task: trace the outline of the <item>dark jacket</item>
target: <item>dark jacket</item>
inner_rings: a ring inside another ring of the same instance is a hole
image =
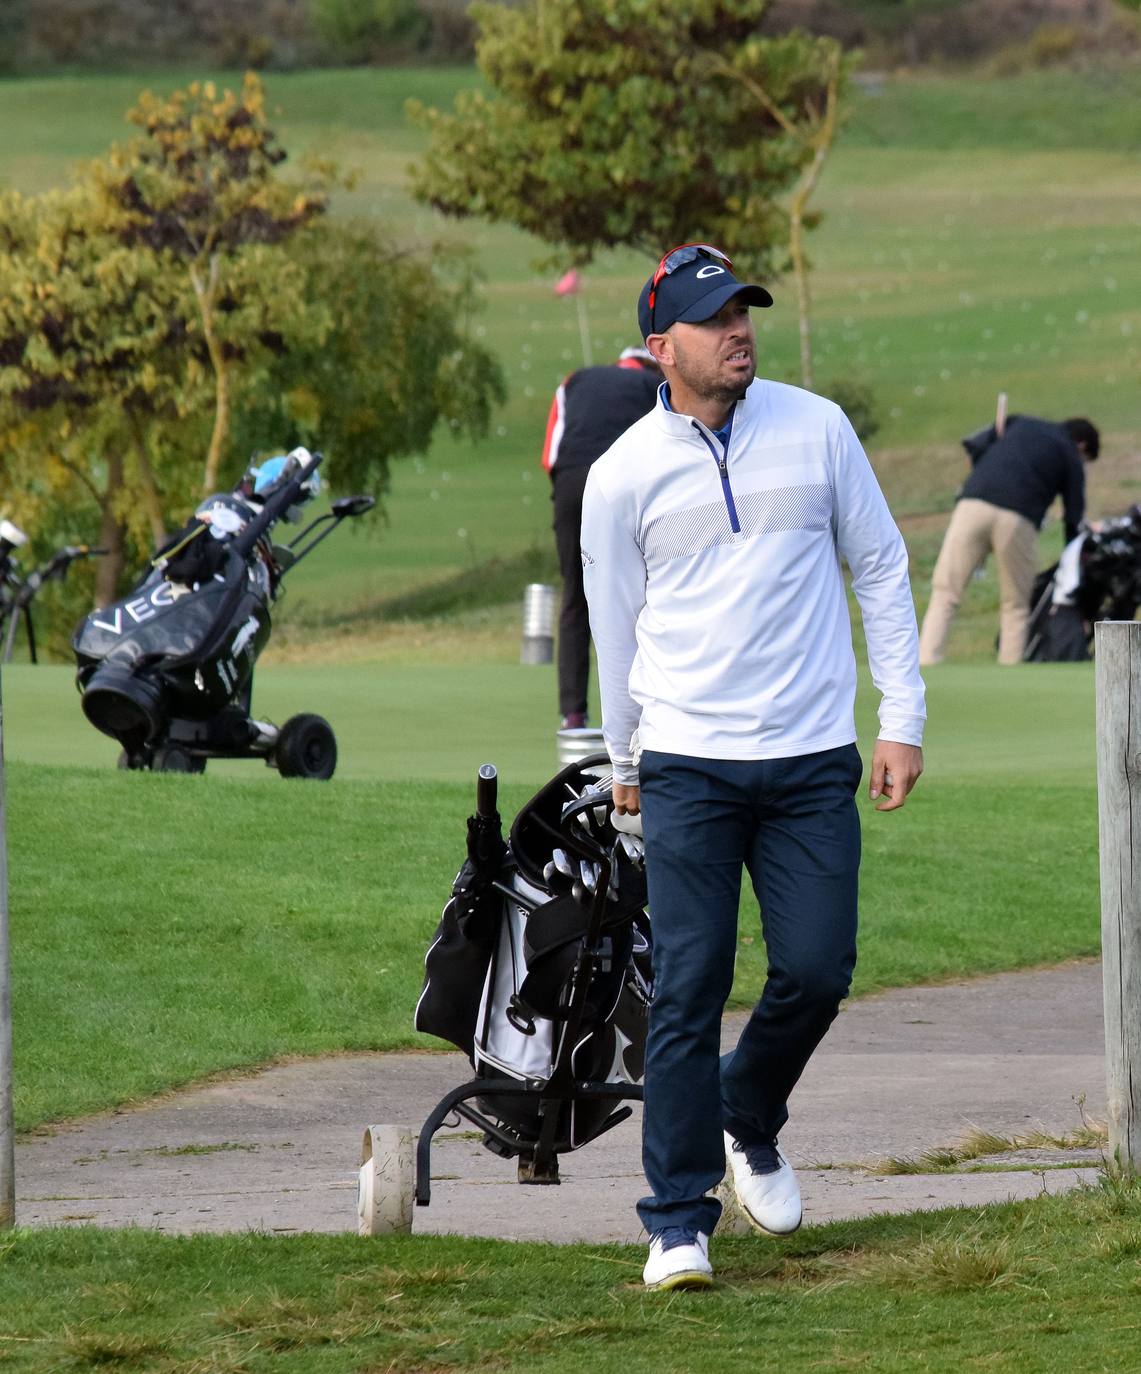
[[[576,467],[588,467],[628,428],[654,407],[660,376],[631,359],[617,363],[584,368],[570,374],[557,390],[550,411],[542,460],[543,466],[550,474]]]
[[[993,425],[963,440],[963,445],[971,459],[972,469],[958,496],[984,501],[1019,514],[1039,528],[1052,501],[1062,495],[1067,540],[1076,536],[1085,509],[1084,468],[1081,454],[1063,426],[1033,417],[1014,415],[1008,418],[1001,439]]]

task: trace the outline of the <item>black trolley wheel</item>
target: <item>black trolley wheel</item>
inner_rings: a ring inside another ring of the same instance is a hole
[[[333,776],[337,760],[337,749],[335,735],[329,723],[320,715],[304,713],[289,718],[281,728],[274,752],[274,761],[281,776],[327,780]]]

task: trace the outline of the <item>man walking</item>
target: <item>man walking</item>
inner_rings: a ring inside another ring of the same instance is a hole
[[[712,1282],[707,1243],[721,1212],[713,1191],[729,1163],[738,1199],[756,1228],[783,1235],[801,1224],[796,1177],[777,1145],[790,1093],[848,991],[855,958],[860,833],[854,798],[863,765],[854,743],[855,662],[841,564],[846,559],[861,607],[873,677],[883,697],[869,789],[882,811],[900,807],[921,772],[924,700],[904,545],[856,436],[838,406],[808,392],[756,378],[756,340],[748,308],[773,303],[766,289],[738,282],[724,253],[708,245],[685,245],[664,256],[638,299],[640,330],[667,378],[654,410],[625,433],[591,469],[584,501],[582,556],[617,812],[643,815],[654,949],[655,991],[647,1050],[642,1160],[651,1191],[638,1212],[652,1241],[643,1279],[650,1288],[700,1287]],[[719,1062],[720,1017],[732,983],[742,869],[748,870],[760,907],[769,965],[767,984],[734,1052]]]
[[[973,467],[960,492],[933,574],[931,597],[920,636],[920,663],[926,667],[943,660],[950,627],[970,578],[992,550],[996,558],[1000,596],[999,664],[1019,664],[1024,656],[1032,590],[1038,567],[1037,532],[1054,498],[1062,495],[1067,542],[1076,537],[1085,510],[1084,461],[1096,460],[1100,446],[1098,430],[1085,418],[1071,418],[1060,424],[1016,414],[963,440]]]

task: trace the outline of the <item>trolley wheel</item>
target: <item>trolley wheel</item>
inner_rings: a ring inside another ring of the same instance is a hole
[[[199,774],[204,772],[206,767],[206,759],[196,756],[177,746],[168,746],[156,750],[151,765],[152,771],[164,771]]]
[[[297,714],[288,719],[281,728],[274,750],[274,761],[281,776],[327,780],[333,775],[338,757],[335,736],[329,723],[318,714]]]
[[[414,1181],[413,1134],[411,1128],[397,1125],[372,1125],[364,1131],[358,1183],[358,1233],[365,1236],[412,1232]]]

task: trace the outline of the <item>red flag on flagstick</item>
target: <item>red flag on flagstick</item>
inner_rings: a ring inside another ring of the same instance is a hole
[[[555,285],[554,290],[555,294],[560,297],[577,293],[581,283],[579,272],[575,269],[571,269],[563,275]]]

